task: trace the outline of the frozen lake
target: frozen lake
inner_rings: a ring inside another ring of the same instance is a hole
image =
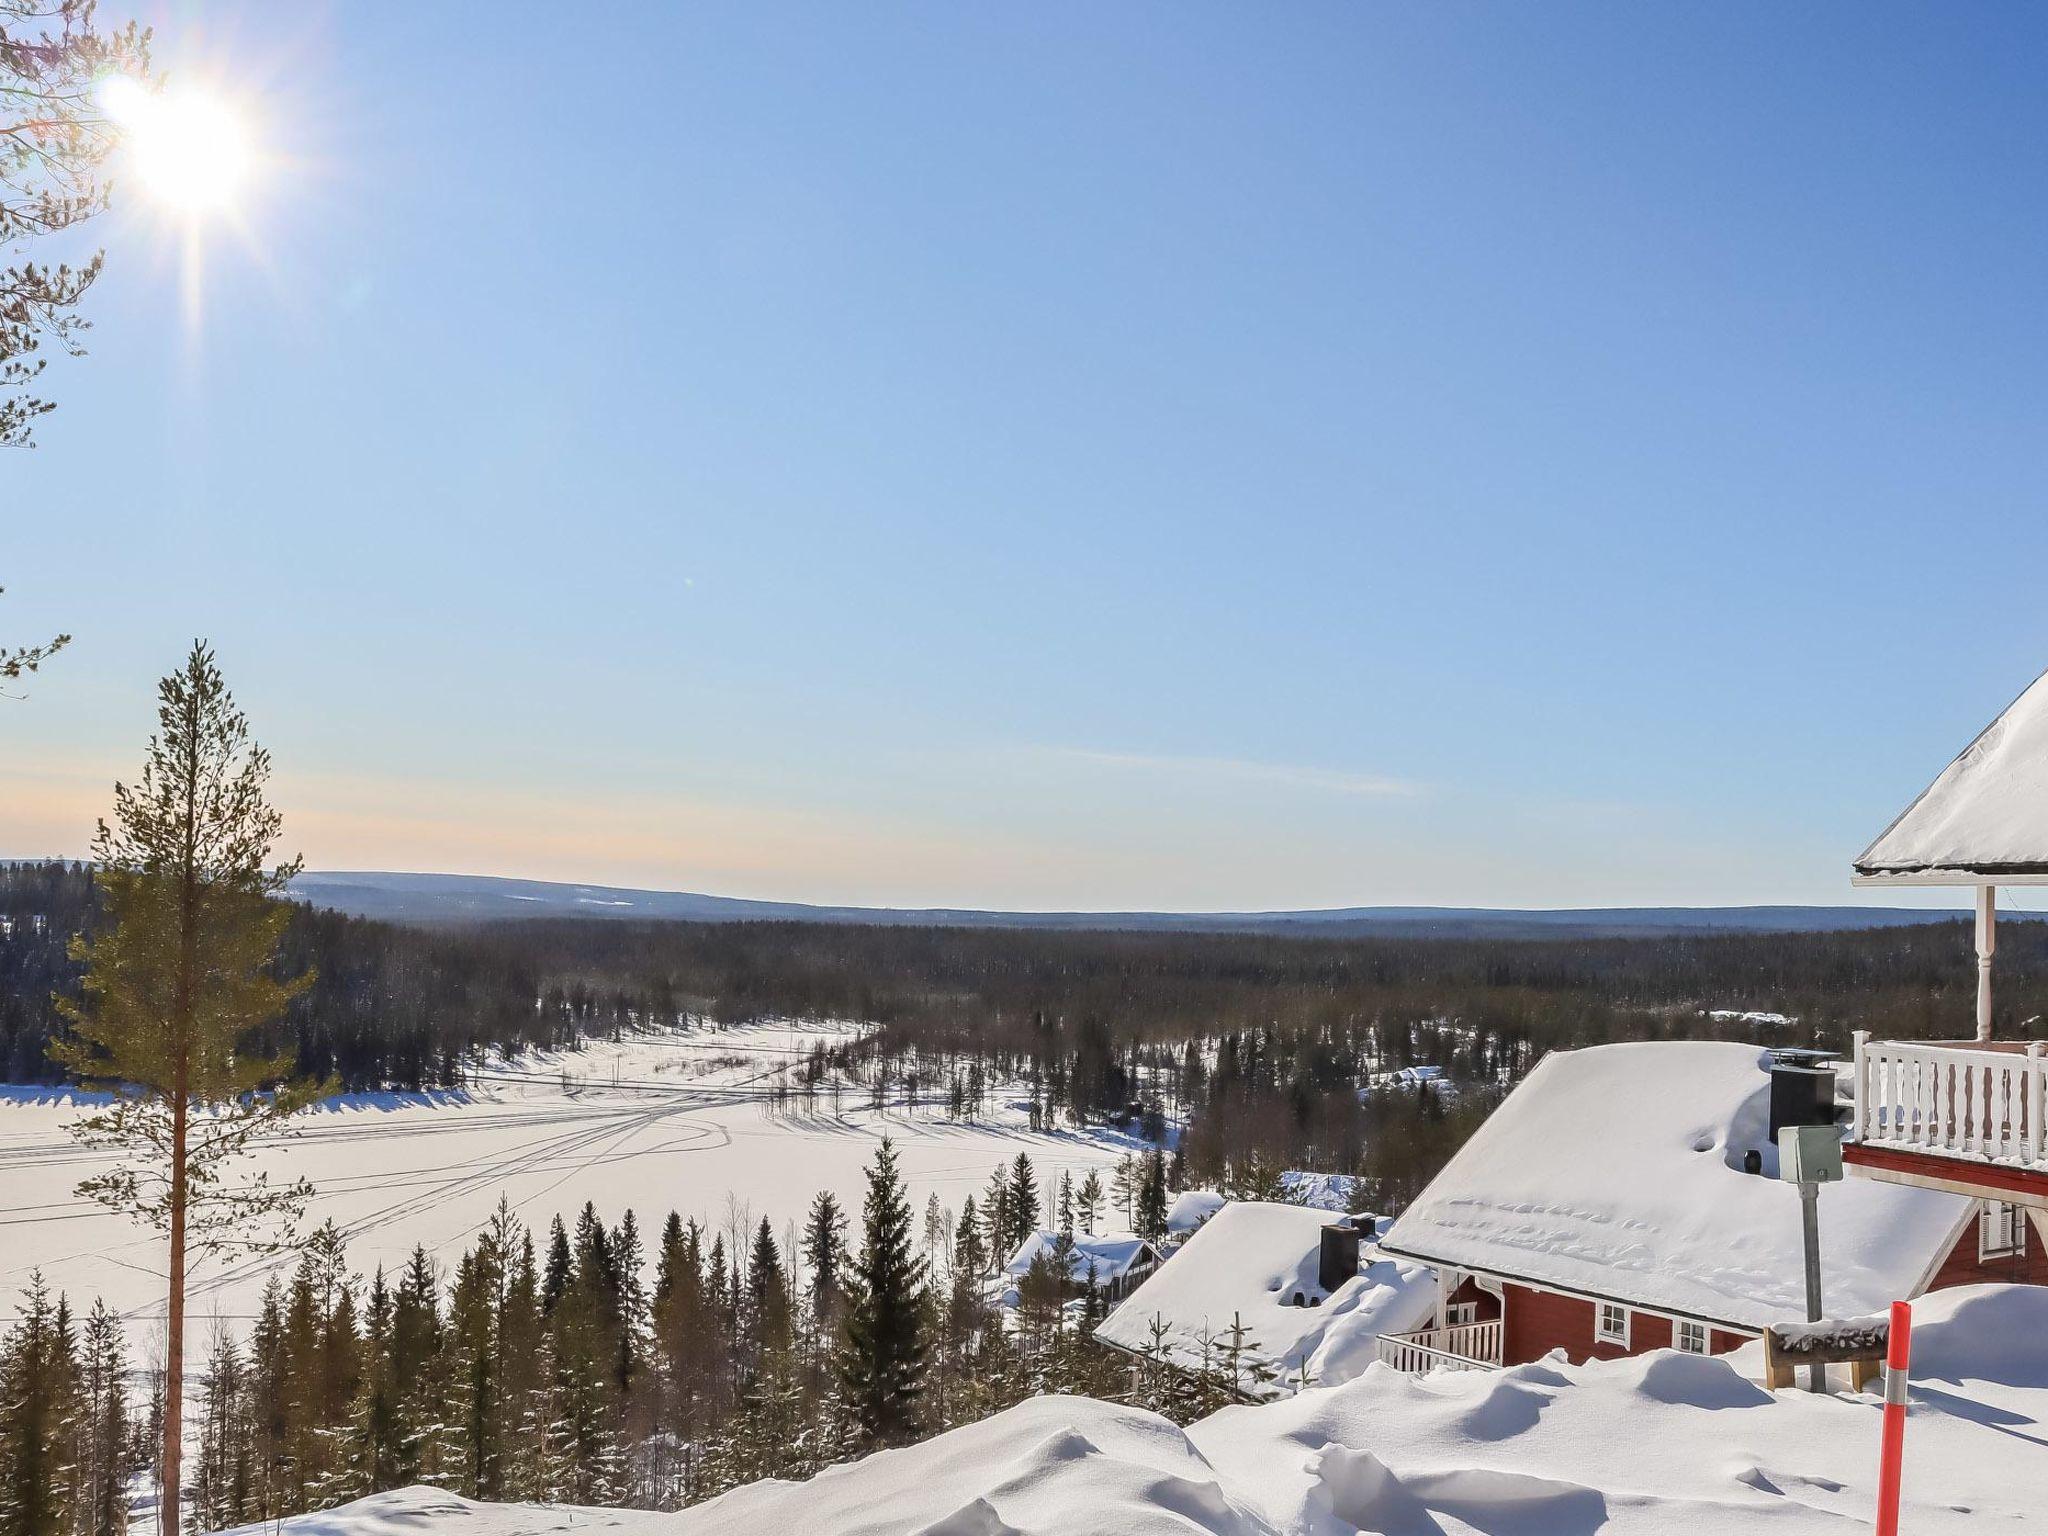
[[[821,1189],[831,1189],[857,1224],[866,1167],[882,1135],[892,1137],[916,1208],[933,1192],[952,1210],[985,1185],[995,1163],[1029,1152],[1044,1190],[1063,1171],[1106,1166],[1141,1144],[1112,1130],[1032,1132],[1022,1091],[994,1094],[996,1106],[981,1124],[950,1123],[940,1105],[872,1112],[864,1088],[849,1084],[836,1114],[826,1092],[808,1114],[799,1096],[780,1108],[771,1099],[773,1078],[819,1039],[850,1038],[853,1030],[764,1026],[651,1035],[525,1058],[481,1072],[473,1085],[455,1093],[353,1095],[330,1101],[301,1118],[299,1134],[254,1154],[276,1179],[310,1178],[318,1190],[302,1229],[331,1218],[347,1233],[352,1268],[397,1270],[418,1244],[450,1264],[505,1196],[541,1239],[555,1213],[569,1222],[591,1200],[609,1224],[634,1207],[649,1251],[671,1209],[719,1231],[738,1213],[771,1221],[779,1238]],[[82,1311],[96,1294],[135,1319],[161,1315],[165,1242],[159,1235],[78,1197],[76,1183],[109,1162],[67,1133],[82,1111],[72,1095],[47,1089],[0,1088],[0,1315],[10,1314],[34,1269]],[[189,1305],[192,1320],[247,1318],[269,1272],[296,1262],[286,1254],[220,1257],[195,1273]]]

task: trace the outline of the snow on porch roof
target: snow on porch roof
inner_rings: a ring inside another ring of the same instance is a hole
[[[2048,673],[2043,674],[1960,754],[1852,865],[1857,884],[1906,883],[2048,883]]]
[[[1794,1187],[1775,1178],[1777,1154],[1768,1137],[1769,1053],[1734,1042],[1625,1042],[1548,1055],[1480,1127],[1380,1241],[1384,1253],[1746,1329],[1805,1316],[1800,1203]],[[1857,1179],[1827,1186],[1819,1200],[1825,1316],[1862,1316],[1912,1294],[1956,1241],[1973,1206],[1964,1196]],[[1743,1172],[1744,1155],[1754,1148],[1763,1156],[1763,1174]]]

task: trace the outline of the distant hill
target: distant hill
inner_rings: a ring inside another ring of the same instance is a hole
[[[771,921],[1025,929],[1101,929],[1152,932],[1267,932],[1316,936],[1515,937],[1544,938],[1646,936],[1707,932],[1821,932],[1912,925],[1962,917],[1963,913],[1860,906],[1643,907],[1540,910],[1389,906],[1297,911],[1205,913],[1131,912],[1007,912],[967,909],[890,909],[761,901],[709,895],[464,875],[369,872],[307,872],[295,881],[294,894],[318,906],[401,923],[453,924],[561,917],[712,922]]]

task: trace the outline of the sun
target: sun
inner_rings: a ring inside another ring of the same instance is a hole
[[[100,84],[99,99],[108,117],[120,131],[129,167],[147,192],[168,209],[196,216],[230,207],[248,179],[252,163],[251,143],[245,124],[226,100],[201,92],[152,92],[127,76],[114,75]]]

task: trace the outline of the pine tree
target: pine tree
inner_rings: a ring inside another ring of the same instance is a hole
[[[270,973],[291,909],[279,900],[300,861],[265,868],[282,820],[264,799],[269,756],[252,742],[208,648],[196,642],[184,667],[159,685],[159,724],[137,785],[116,784],[114,826],[100,822],[92,853],[108,919],[92,939],[74,939],[72,955],[85,966],[82,998],[58,1003],[72,1033],[51,1045],[52,1056],[81,1080],[114,1092],[112,1105],[76,1123],[87,1144],[121,1149],[121,1162],[80,1185],[81,1192],[167,1232],[169,1248],[161,1525],[165,1536],[178,1536],[182,1474],[185,1287],[188,1256],[249,1239],[267,1218],[295,1216],[310,1191],[303,1182],[275,1187],[262,1175],[235,1185],[222,1180],[223,1169],[258,1136],[313,1100],[324,1085],[292,1082],[293,1057],[248,1050],[246,1041],[310,984],[310,975],[285,983]]]
[[[851,1273],[850,1296],[839,1362],[839,1377],[846,1401],[862,1441],[869,1446],[893,1444],[905,1438],[915,1424],[918,1399],[924,1385],[927,1349],[921,1325],[921,1292],[925,1278],[925,1262],[913,1251],[912,1215],[902,1187],[893,1144],[884,1137],[867,1176],[868,1184],[863,1213],[863,1240]]]
[[[150,35],[133,24],[110,34],[94,29],[92,0],[7,0],[0,4],[0,147],[0,245],[12,250],[95,217],[107,207],[108,184],[101,172],[116,143],[114,128],[95,101],[95,87],[108,75],[147,78]],[[44,363],[38,352],[46,341],[61,353],[79,353],[86,322],[74,311],[101,273],[104,253],[94,253],[77,267],[24,261],[0,270],[0,447],[31,445],[33,422],[54,407],[31,392]],[[32,669],[38,654],[0,651],[0,681]]]

